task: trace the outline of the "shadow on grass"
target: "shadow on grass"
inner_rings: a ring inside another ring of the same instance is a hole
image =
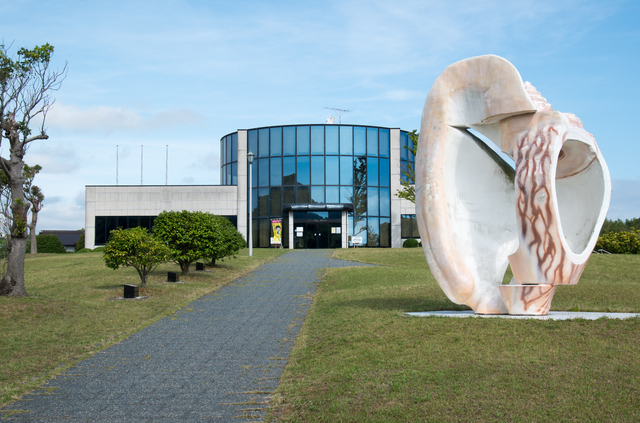
[[[454,310],[458,311],[465,310],[471,310],[467,305],[460,305],[453,303],[446,298],[427,299],[411,297],[400,297],[396,296],[387,298],[365,298],[354,300],[333,303],[337,307],[343,307],[402,312],[435,311],[446,310]]]

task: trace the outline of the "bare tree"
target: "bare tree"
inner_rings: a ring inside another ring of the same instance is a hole
[[[30,236],[30,254],[37,254],[36,226],[37,224],[38,214],[42,209],[45,197],[41,190],[38,186],[33,185],[33,180],[42,168],[41,166],[37,164],[32,167],[25,164],[23,172],[25,178],[24,191],[26,200],[30,203],[31,221],[28,225]]]
[[[6,174],[11,195],[10,209],[12,218],[8,246],[9,253],[6,273],[0,282],[0,295],[23,296],[27,295],[24,283],[24,262],[27,239],[27,214],[31,205],[24,197],[24,156],[30,143],[34,141],[48,139],[45,130],[46,115],[53,104],[52,92],[58,90],[66,74],[67,64],[59,71],[51,70],[49,66],[54,47],[47,43],[29,50],[24,48],[18,50],[15,58],[8,56],[8,49],[4,44],[0,44],[0,108],[1,124],[0,145],[5,138],[9,141],[9,157],[0,157],[0,167]],[[33,134],[29,127],[37,121],[41,123],[38,134]]]

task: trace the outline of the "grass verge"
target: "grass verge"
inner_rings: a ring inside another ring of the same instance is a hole
[[[547,321],[468,318],[460,319],[437,317],[415,318],[402,315],[407,311],[467,308],[450,303],[429,272],[421,249],[336,250],[335,257],[381,264],[387,267],[332,269],[326,272],[272,402],[267,421],[296,422],[513,421],[640,421],[640,319]],[[551,310],[640,312],[640,256],[623,255],[603,256],[592,257],[578,285],[558,288]]]
[[[164,264],[150,274],[146,289],[141,289],[140,295],[149,297],[144,300],[111,300],[123,296],[123,283],[138,284],[139,278],[134,268],[114,270],[106,268],[101,253],[27,255],[25,266],[26,288],[30,295],[26,298],[0,298],[0,406],[17,399],[23,394],[38,387],[47,379],[85,357],[121,340],[205,294],[213,291],[270,260],[288,251],[276,249],[254,249],[254,257],[249,259],[246,248],[234,259],[226,259],[214,268],[204,272],[194,272],[195,264],[189,276],[180,276],[180,284],[166,283],[168,271],[179,272],[179,266],[172,263]]]

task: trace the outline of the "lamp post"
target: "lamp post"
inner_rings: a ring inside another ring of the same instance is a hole
[[[249,198],[249,211],[248,244],[249,252],[248,254],[250,258],[252,255],[252,196],[252,164],[255,156],[250,149],[247,155],[247,161],[249,169],[249,194],[248,192]]]

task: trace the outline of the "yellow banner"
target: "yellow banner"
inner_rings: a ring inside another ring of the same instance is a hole
[[[276,220],[272,220],[273,234],[274,234],[272,243],[275,244],[281,244],[281,235],[282,229],[281,220],[279,219],[274,219]]]

